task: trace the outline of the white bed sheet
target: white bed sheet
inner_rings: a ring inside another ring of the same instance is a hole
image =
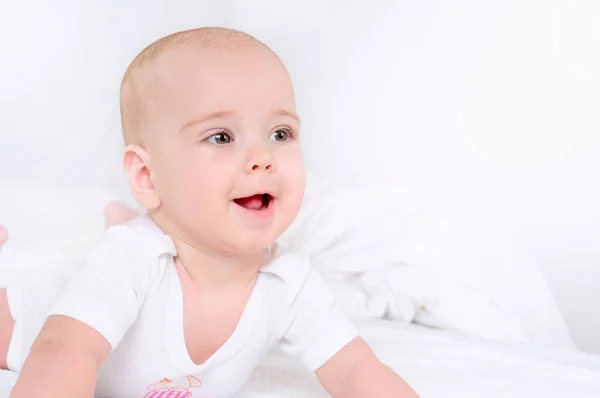
[[[432,397],[484,397],[488,398],[505,397],[571,397],[575,398],[600,397],[600,357],[582,353],[550,351],[525,346],[498,344],[452,333],[435,331],[416,326],[390,322],[379,321],[360,324],[363,335],[381,359],[405,378],[423,398]],[[274,351],[257,370],[247,388],[237,398],[298,397],[325,397],[314,376],[304,373],[300,366]]]
[[[359,323],[362,334],[380,358],[405,378],[423,398],[448,397],[464,398],[473,397],[499,398],[503,397],[585,398],[600,397],[600,357],[589,354],[565,351],[549,351],[528,346],[493,343],[454,333],[437,331],[397,322],[370,321]],[[304,371],[301,365],[274,350],[265,359],[256,371],[245,389],[235,397],[240,398],[270,398],[275,397],[296,398],[326,397],[314,375]],[[0,398],[7,398],[16,375],[2,370],[0,374]]]

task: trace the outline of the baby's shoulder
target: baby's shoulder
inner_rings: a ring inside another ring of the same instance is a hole
[[[310,258],[292,251],[283,245],[278,243],[276,243],[269,248],[262,267],[261,268],[261,272],[277,275],[280,278],[285,282],[290,282],[307,275],[311,268]]]
[[[91,257],[98,261],[105,263],[110,262],[120,264],[126,269],[133,269],[146,266],[150,263],[155,263],[164,253],[174,257],[176,253],[174,244],[170,237],[163,232],[146,214],[124,224],[115,226],[105,231],[99,242],[91,253]]]
[[[309,276],[313,271],[309,257],[294,252],[280,244],[275,244],[269,251],[264,264],[261,268],[262,273],[272,276],[274,281],[270,286],[278,286],[278,290],[285,290],[289,297],[294,297],[302,288]]]

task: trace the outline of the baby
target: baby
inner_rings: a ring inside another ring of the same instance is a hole
[[[300,121],[296,113],[292,82],[282,62],[268,47],[245,33],[220,28],[204,28],[170,34],[145,48],[128,67],[121,86],[121,116],[125,143],[124,166],[132,195],[147,211],[142,215],[121,213],[106,222],[109,228],[63,293],[51,303],[46,321],[30,348],[19,335],[27,312],[18,305],[20,286],[0,292],[0,332],[0,363],[21,374],[10,397],[160,397],[229,397],[241,388],[267,349],[276,343],[315,373],[326,390],[334,397],[417,397],[414,391],[376,357],[336,306],[320,275],[312,270],[308,260],[289,252],[275,242],[296,217],[303,198],[305,177],[299,140]]]

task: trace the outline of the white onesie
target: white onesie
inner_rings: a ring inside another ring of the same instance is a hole
[[[92,327],[105,337],[111,346],[111,353],[99,371],[96,393],[98,397],[156,398],[229,397],[242,387],[261,358],[273,343],[279,342],[286,353],[301,359],[310,371],[316,370],[357,335],[356,329],[335,305],[333,298],[319,274],[312,270],[308,260],[285,251],[277,245],[263,266],[238,324],[230,338],[203,365],[196,365],[190,358],[184,341],[182,288],[174,263],[176,249],[171,239],[147,216],[142,216],[126,224],[114,227],[105,233],[100,243],[90,253],[82,269],[73,278],[54,304],[50,314],[60,314],[74,318]],[[8,358],[13,367],[21,368],[23,358]],[[9,355],[27,351],[11,344]],[[21,341],[15,328],[14,344]],[[19,312],[11,310],[19,324]]]

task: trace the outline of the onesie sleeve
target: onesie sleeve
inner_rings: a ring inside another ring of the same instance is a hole
[[[62,315],[70,317],[89,325],[103,336],[114,350],[136,319],[147,293],[148,273],[143,268],[149,264],[144,258],[144,252],[140,249],[134,233],[125,226],[119,226],[107,231],[98,245],[91,250],[79,272],[71,280],[52,308],[50,315]]]
[[[309,267],[306,276],[297,293],[291,302],[280,342],[282,349],[288,354],[299,359],[313,372],[323,365],[340,350],[358,336],[358,332],[353,324],[342,312],[336,304],[333,296],[320,274]]]

